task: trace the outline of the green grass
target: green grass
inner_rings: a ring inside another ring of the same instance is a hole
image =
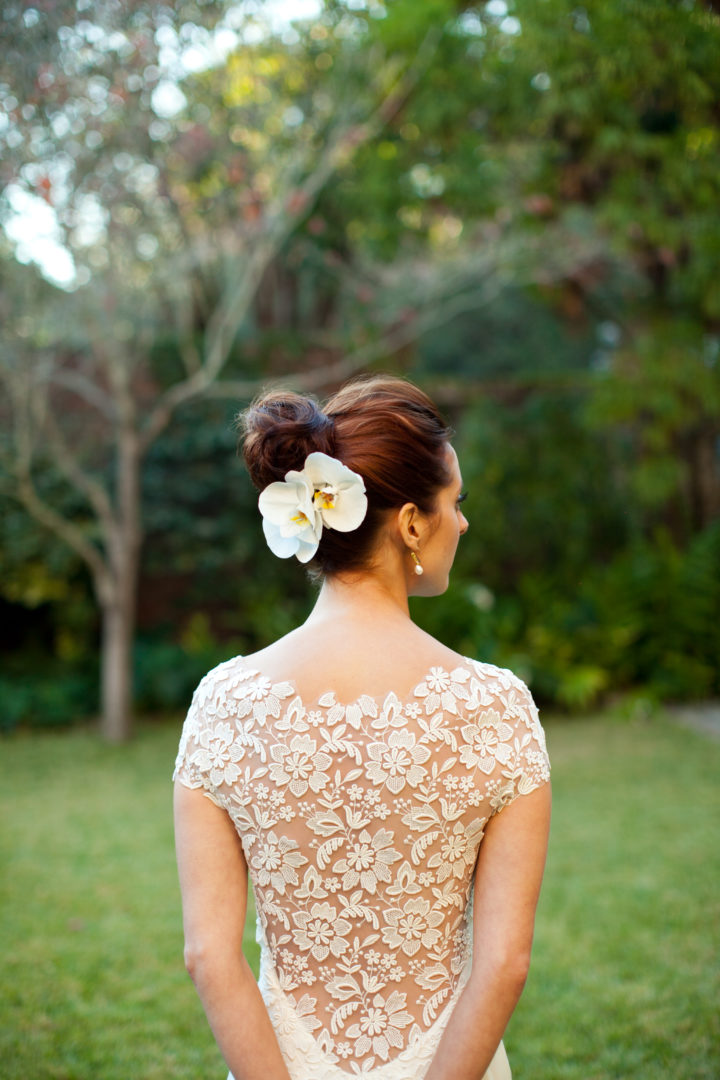
[[[658,723],[640,726],[594,721],[550,723],[548,734],[554,769],[555,804],[551,853],[539,914],[533,970],[505,1040],[516,1080],[715,1080],[720,1074],[718,935],[720,926],[719,743]],[[225,1071],[182,963],[182,940],[171,831],[169,778],[178,729],[148,726],[130,746],[108,748],[87,732],[11,737],[0,742],[2,777],[0,800],[0,927],[3,969],[0,1002],[0,1073],[9,1080],[222,1080]],[[252,928],[246,937],[255,956]]]

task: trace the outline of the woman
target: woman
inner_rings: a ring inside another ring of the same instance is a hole
[[[380,377],[350,383],[320,410],[312,400],[290,393],[262,397],[244,414],[244,457],[257,488],[266,539],[275,554],[305,562],[323,580],[316,605],[306,623],[255,655],[230,660],[209,673],[198,687],[185,725],[176,767],[175,812],[187,963],[220,1048],[235,1080],[343,1080],[357,1074],[379,1080],[508,1080],[510,1072],[501,1039],[526,978],[549,825],[549,767],[536,711],[525,685],[507,671],[463,657],[420,630],[409,618],[408,595],[440,595],[446,588],[458,541],[467,530],[459,465],[444,422],[427,395],[403,380]],[[257,984],[241,950],[249,873],[257,900],[261,969]]]

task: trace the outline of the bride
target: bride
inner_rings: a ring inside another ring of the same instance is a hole
[[[549,765],[537,712],[526,686],[509,671],[459,655],[418,628],[409,617],[408,596],[444,593],[459,539],[467,532],[460,470],[447,427],[428,396],[402,379],[375,377],[346,384],[324,407],[295,393],[268,393],[243,414],[245,461],[257,489],[265,538],[277,557],[296,557],[322,585],[308,621],[264,650],[220,664],[201,681],[185,722],[176,765],[175,816],[187,964],[220,1049],[235,1080],[343,1080],[356,1075],[377,1080],[508,1080],[511,1074],[501,1039],[526,980],[549,825]],[[261,962],[258,982],[241,952],[250,877],[255,895]]]

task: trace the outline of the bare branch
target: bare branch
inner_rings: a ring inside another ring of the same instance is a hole
[[[238,280],[226,290],[209,322],[206,334],[205,358],[201,368],[166,392],[153,410],[142,434],[142,449],[146,449],[168,424],[176,408],[184,402],[207,392],[220,375],[230,353],[237,328],[244,319],[265,270],[301,218],[306,214],[334,173],[347,165],[359,147],[375,136],[400,110],[430,62],[442,34],[442,28],[435,28],[428,33],[408,68],[399,76],[371,117],[363,123],[354,125],[328,141],[320,162],[293,194],[291,207],[286,190],[279,196],[264,222],[264,235],[246,260]]]
[[[49,376],[49,381],[53,384],[70,390],[94,408],[110,421],[114,420],[114,407],[111,399],[96,385],[79,372],[60,369],[52,369]]]
[[[475,286],[464,292],[457,292],[433,306],[426,306],[421,315],[404,323],[392,325],[383,334],[330,364],[301,374],[288,373],[275,380],[265,378],[256,380],[220,380],[206,390],[206,396],[228,399],[247,400],[274,381],[282,382],[283,386],[306,392],[317,392],[348,379],[381,358],[389,357],[430,330],[445,324],[464,311],[473,310],[492,302],[502,291],[504,284],[499,281],[486,283],[482,290]]]
[[[501,282],[489,282],[480,290],[474,288],[462,293],[458,293],[433,307],[427,305],[418,317],[390,328],[384,334],[324,368],[297,376],[292,375],[285,378],[284,383],[292,388],[308,391],[316,391],[345,380],[382,357],[388,357],[416,340],[431,329],[444,325],[463,312],[477,309],[490,303],[500,295],[504,286]]]
[[[103,597],[111,588],[111,576],[100,552],[85,536],[81,529],[63,517],[45,503],[38,494],[29,471],[24,470],[18,474],[17,489],[17,496],[28,511],[37,521],[49,529],[72,548],[87,564],[94,579],[99,596]]]
[[[56,422],[51,410],[47,409],[42,417],[37,416],[38,420],[43,426],[54,455],[54,462],[73,487],[87,499],[95,513],[101,526],[106,544],[110,543],[115,527],[115,522],[109,497],[103,486],[83,469],[76,456],[70,448]]]

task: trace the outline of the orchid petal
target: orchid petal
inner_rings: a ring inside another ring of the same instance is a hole
[[[303,478],[301,481],[283,482],[274,482],[264,489],[259,496],[258,504],[262,516],[279,525],[291,517],[300,509],[307,517],[312,518],[316,512],[312,502],[312,489]]]
[[[311,541],[303,537],[297,537],[298,547],[295,553],[299,562],[306,563],[313,558],[317,550],[319,541],[315,537]]]
[[[280,527],[264,518],[262,524],[264,534],[270,550],[279,558],[289,558],[295,554],[300,562],[308,562],[314,555],[318,546],[318,539],[311,530],[305,530],[301,533],[297,533],[289,535],[284,535]]]
[[[367,498],[365,494],[365,486],[362,477],[338,461],[321,452],[316,452],[309,455],[306,461],[304,473],[312,484],[315,494],[319,492],[328,492],[330,505],[324,504],[322,499],[315,500],[324,524],[339,531],[352,531],[358,527],[364,519],[367,511]]]
[[[283,537],[278,526],[264,518],[262,522],[263,531],[269,548],[278,558],[288,558],[295,554],[298,544],[297,537]]]
[[[336,487],[351,481],[360,482],[364,488],[364,484],[361,477],[339,461],[321,452],[313,452],[307,457],[303,472],[314,488],[320,488],[327,484]]]
[[[339,531],[346,532],[355,530],[362,522],[366,516],[368,499],[365,492],[356,486],[340,487],[336,495],[334,507],[320,510],[323,522],[329,527]]]

